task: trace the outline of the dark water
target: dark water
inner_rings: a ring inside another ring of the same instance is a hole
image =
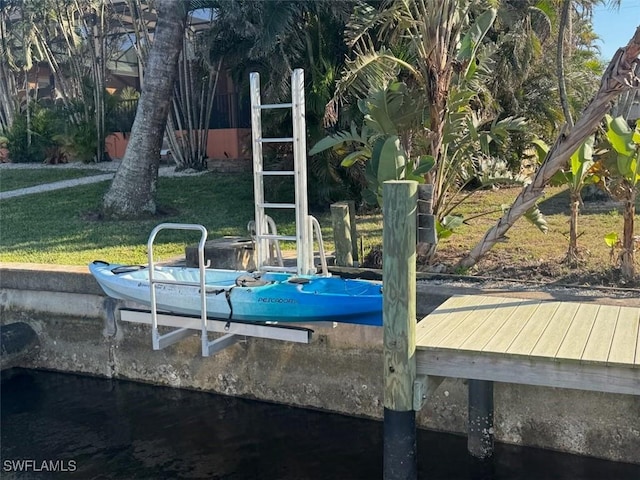
[[[378,479],[382,477],[382,424],[378,422],[203,393],[162,388],[122,381],[114,381],[57,373],[13,370],[3,373],[1,388],[1,451],[0,478],[144,479],[307,480],[323,479],[340,480]],[[460,436],[420,431],[418,439],[420,479],[553,479],[640,480],[640,466],[609,462],[533,449],[498,445],[493,460],[483,463],[473,460],[466,453],[466,439]],[[28,473],[15,474],[16,460],[33,460]],[[67,471],[54,473],[46,471],[55,469]]]

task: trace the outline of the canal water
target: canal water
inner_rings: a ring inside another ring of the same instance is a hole
[[[382,426],[380,422],[198,392],[158,387],[124,381],[110,380],[57,373],[15,369],[3,372],[1,383],[1,448],[0,479],[153,479],[284,480],[369,480],[382,478]],[[486,462],[475,461],[466,454],[466,438],[459,436],[420,430],[418,438],[420,479],[472,480],[564,479],[623,480],[640,480],[640,466],[610,462],[540,450],[498,444],[493,459]]]

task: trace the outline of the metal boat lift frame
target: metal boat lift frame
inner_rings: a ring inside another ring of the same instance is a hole
[[[153,229],[147,242],[151,310],[120,309],[121,321],[150,324],[152,329],[152,346],[154,350],[160,350],[194,334],[194,331],[200,330],[202,356],[208,357],[237,342],[246,337],[253,337],[309,344],[313,330],[307,328],[270,324],[262,324],[207,318],[206,277],[206,266],[204,259],[204,249],[208,233],[204,226],[197,224],[163,223]],[[153,245],[157,235],[161,230],[191,230],[200,232],[200,239],[198,244],[199,282],[178,281],[156,278],[154,260]],[[199,289],[201,301],[201,313],[200,317],[158,311],[156,297],[156,286],[162,284],[187,286]],[[209,340],[209,332],[223,333],[224,335],[213,340]],[[173,327],[169,332],[161,334],[158,327]]]
[[[306,143],[304,73],[302,69],[295,69],[291,76],[291,103],[279,104],[262,104],[260,97],[260,81],[258,73],[250,73],[255,219],[255,236],[256,264],[259,271],[286,271],[302,275],[313,275],[318,272],[314,264],[313,238],[315,232],[318,242],[323,276],[329,276],[319,222],[308,213],[306,162]],[[237,342],[244,336],[309,343],[311,338],[312,330],[306,328],[273,324],[259,324],[207,318],[206,271],[204,249],[208,233],[204,226],[197,224],[163,223],[153,229],[147,242],[151,310],[121,309],[120,316],[123,321],[150,324],[152,329],[152,346],[154,350],[162,349],[192,335],[196,329],[200,331],[202,356],[207,357]],[[155,276],[153,245],[159,232],[166,229],[199,231],[198,256],[199,282],[194,282],[159,279]],[[157,306],[156,286],[161,284],[186,286],[200,289],[201,317],[159,312]],[[280,138],[264,138],[262,134],[262,110],[291,108],[293,123],[292,137]],[[293,143],[294,169],[290,171],[274,170],[263,170],[263,143],[288,143]],[[293,176],[295,191],[295,203],[276,203],[265,200],[264,179],[268,176]],[[296,236],[278,235],[273,220],[265,213],[265,209],[295,209]],[[285,267],[281,262],[276,266],[268,264],[270,246],[274,245],[279,253],[280,240],[296,241],[296,268]],[[209,332],[217,332],[225,334],[213,340],[209,340]],[[170,331],[161,334],[159,327],[173,327]]]
[[[255,213],[255,246],[257,271],[280,271],[291,272],[301,275],[314,275],[318,272],[314,262],[314,233],[318,242],[322,276],[329,276],[320,226],[316,218],[308,214],[306,136],[304,80],[304,69],[295,69],[291,76],[291,102],[279,104],[262,104],[260,93],[260,75],[254,71],[250,76],[251,115]],[[291,109],[292,117],[292,137],[263,137],[262,124],[262,111],[275,109]],[[263,147],[264,143],[292,143],[294,165],[293,170],[264,170]],[[295,203],[280,203],[268,201],[265,197],[265,176],[289,176],[293,178],[295,193]],[[295,209],[296,236],[278,235],[270,225],[272,221],[264,209]],[[273,243],[277,246],[279,241],[296,241],[296,267],[277,266],[269,265],[269,248]]]

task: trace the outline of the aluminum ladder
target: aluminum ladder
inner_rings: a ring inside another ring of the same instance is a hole
[[[294,272],[298,275],[313,275],[318,272],[314,264],[314,232],[318,241],[323,276],[329,276],[321,233],[319,224],[316,219],[308,214],[306,155],[305,101],[304,92],[304,71],[296,68],[291,75],[291,103],[275,104],[262,104],[260,94],[260,78],[258,73],[250,73],[250,82],[252,139],[255,213],[255,238],[256,266],[258,271],[283,271]],[[293,128],[291,137],[282,137],[264,138],[262,132],[262,110],[285,109],[292,109]],[[293,143],[294,170],[264,170],[263,147],[264,143]],[[295,191],[295,203],[277,203],[268,201],[265,197],[264,178],[270,176],[289,176],[293,178]],[[295,209],[296,236],[279,235],[270,228],[270,219],[264,209]],[[278,241],[296,241],[296,267],[292,268],[279,265],[269,265],[269,257],[270,245],[279,245]]]

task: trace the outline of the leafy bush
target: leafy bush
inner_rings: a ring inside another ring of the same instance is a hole
[[[10,157],[13,162],[18,162],[22,163],[31,162],[43,162],[47,156],[47,152],[50,148],[55,147],[55,142],[53,138],[57,133],[60,123],[53,111],[42,107],[35,103],[32,109],[30,121],[32,123],[28,129],[26,112],[22,113],[16,117],[7,135]]]

